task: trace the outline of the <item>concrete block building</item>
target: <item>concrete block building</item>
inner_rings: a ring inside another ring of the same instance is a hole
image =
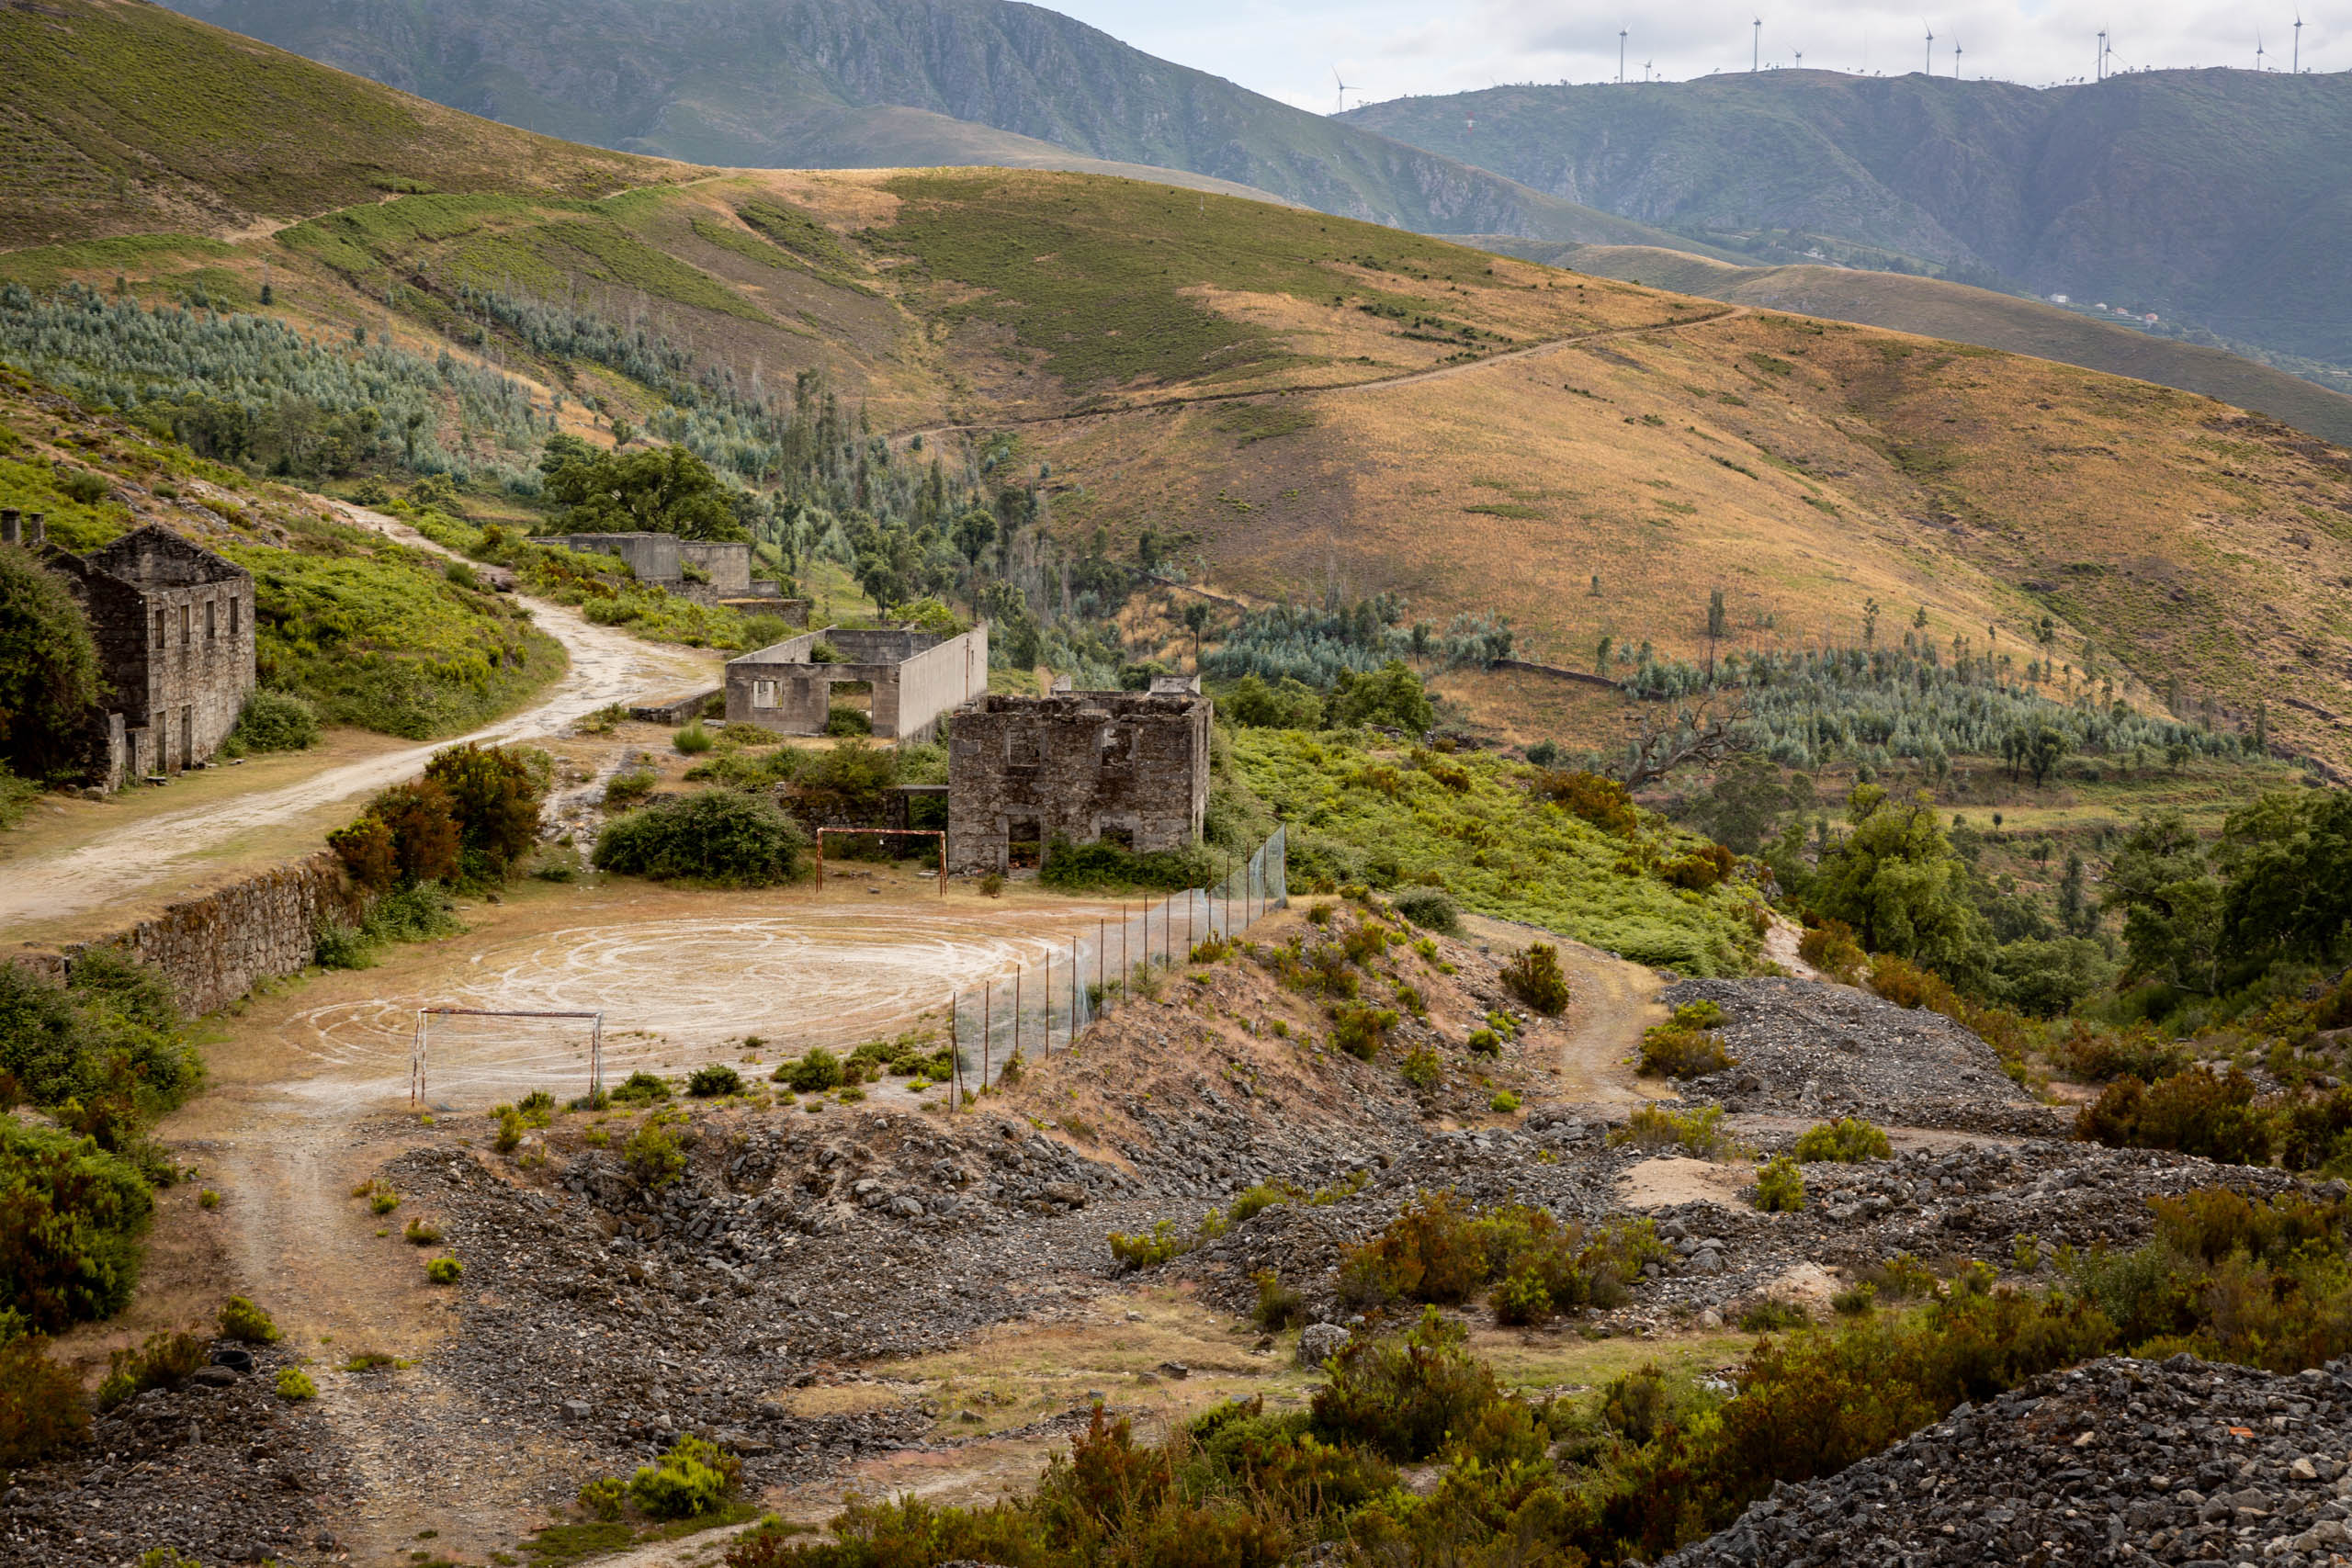
[[[783,734],[818,734],[824,731],[837,684],[864,683],[871,687],[871,732],[877,738],[922,741],[934,738],[941,716],[988,690],[988,628],[983,625],[953,637],[911,628],[831,628],[804,634],[729,661],[726,671],[727,721],[757,725]],[[838,662],[817,662],[811,656],[820,642],[841,656]]]
[[[1043,698],[984,695],[952,716],[947,846],[950,870],[963,874],[1002,871],[1016,863],[1036,863],[1051,842],[1112,841],[1137,852],[1178,851],[1200,840],[1208,795],[1213,703],[1187,681],[1160,681],[1148,693],[1058,691]]]
[[[104,706],[94,717],[93,773],[101,787],[113,788],[142,777],[171,773],[209,761],[234,727],[257,680],[253,578],[243,568],[160,526],[145,525],[81,556],[47,545],[41,515],[21,520],[14,511],[0,511],[0,543],[30,547],[64,580],[85,613],[98,656]]]

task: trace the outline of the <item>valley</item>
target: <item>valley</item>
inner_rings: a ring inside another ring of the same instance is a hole
[[[1787,73],[1618,93],[1525,87],[1306,115],[1035,8],[970,0],[642,8],[49,1],[0,11],[0,56],[29,67],[0,125],[0,1563],[62,1568],[1493,1568],[1888,1561],[2335,1564],[2352,1533],[2352,400],[2273,367],[1964,285],[2107,265],[2091,219],[2233,333],[2332,355],[2277,299],[2327,296],[2326,189],[2133,205],[2149,167],[2227,186],[2285,93],[2324,147],[2335,83],[2133,78],[2067,94]],[[2007,229],[1939,195],[1939,157],[2001,172]],[[2153,259],[2219,213],[2249,246],[2188,274]],[[2231,132],[2190,170],[2160,160],[2183,118]],[[2099,191],[2054,214],[2037,170]]]

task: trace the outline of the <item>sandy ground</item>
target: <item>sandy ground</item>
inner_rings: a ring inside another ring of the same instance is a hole
[[[8,861],[0,886],[0,932],[18,941],[57,922],[121,907],[128,917],[143,900],[185,895],[221,856],[298,836],[285,830],[327,807],[368,795],[415,773],[434,751],[453,743],[509,741],[548,737],[581,716],[612,704],[716,685],[723,660],[716,652],[641,642],[620,631],[591,626],[569,608],[526,597],[540,626],[565,646],[571,667],[534,705],[473,733],[427,744],[393,743],[306,772],[260,769],[207,770],[186,804],[109,816],[109,803],[74,803],[74,822],[88,824],[81,841]],[[346,506],[353,519],[424,548],[438,549],[394,519]]]

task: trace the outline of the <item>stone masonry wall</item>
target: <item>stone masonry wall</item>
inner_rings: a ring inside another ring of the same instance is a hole
[[[28,951],[10,959],[40,971],[62,976],[81,953],[97,946],[122,949],[162,974],[184,1011],[193,1016],[216,1010],[246,995],[257,982],[298,973],[311,962],[317,928],[329,918],[355,924],[368,914],[368,896],[349,882],[336,855],[324,852],[166,908],[124,931],[53,954]]]

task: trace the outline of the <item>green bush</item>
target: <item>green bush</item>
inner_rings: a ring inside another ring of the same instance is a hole
[[[663,1520],[694,1517],[720,1511],[737,1488],[741,1474],[741,1461],[704,1439],[689,1435],[684,1436],[652,1465],[639,1467],[629,1485],[630,1499],[650,1517]]]
[[[1416,926],[1442,933],[1453,933],[1460,929],[1459,908],[1450,893],[1437,887],[1409,887],[1397,890],[1392,900],[1398,913]]]
[[[870,737],[873,732],[871,714],[865,709],[849,704],[831,704],[821,733],[829,737],[844,738]]]
[[[34,1330],[51,1334],[78,1322],[108,1317],[129,1303],[140,1265],[139,1240],[153,1210],[151,1190],[140,1170],[130,1161],[67,1133],[0,1118],[0,1307]]]
[[[525,748],[469,743],[439,750],[424,766],[424,782],[438,785],[449,797],[459,831],[460,863],[468,877],[500,880],[535,846],[553,761],[543,752]]]
[[[1306,1314],[1305,1303],[1299,1292],[1283,1285],[1273,1269],[1261,1269],[1253,1275],[1257,1296],[1252,1316],[1259,1327],[1271,1333],[1296,1326],[1304,1321]]]
[[[1892,1157],[1891,1144],[1883,1130],[1866,1120],[1848,1116],[1833,1123],[1820,1123],[1807,1130],[1795,1143],[1792,1153],[1798,1163],[1855,1163]]]
[[[1797,1162],[1786,1156],[1779,1156],[1758,1169],[1756,1186],[1755,1206],[1765,1213],[1792,1213],[1802,1211],[1805,1204],[1805,1191],[1803,1173]]]
[[[667,1080],[659,1076],[640,1069],[633,1071],[620,1086],[610,1092],[610,1099],[625,1103],[643,1105],[663,1102],[672,1097],[672,1089]]]
[[[1700,999],[1678,1007],[1668,1022],[1649,1027],[1643,1033],[1636,1071],[1643,1075],[1686,1078],[1702,1077],[1725,1070],[1737,1063],[1725,1049],[1720,1036],[1711,1031],[1722,1020],[1721,1009],[1711,1000]]]
[[[1399,1462],[1419,1461],[1436,1454],[1507,1397],[1488,1367],[1467,1350],[1465,1330],[1429,1308],[1405,1334],[1353,1336],[1331,1361],[1329,1380],[1315,1394],[1311,1407],[1315,1428],[1332,1440],[1358,1445]]]
[[[1401,1212],[1379,1235],[1342,1253],[1337,1280],[1340,1295],[1353,1305],[1374,1307],[1403,1300],[1444,1305],[1462,1303],[1491,1285],[1500,1285],[1492,1304],[1506,1321],[1532,1322],[1579,1305],[1616,1305],[1643,1263],[1665,1257],[1648,1221],[1614,1224],[1594,1234],[1537,1208],[1506,1204],[1479,1214],[1446,1190],[1419,1199]],[[1528,1287],[1540,1284],[1540,1297]]]
[[[275,1343],[282,1335],[268,1314],[246,1297],[233,1294],[223,1305],[218,1317],[220,1337],[254,1344]]]
[[[1656,1149],[1677,1147],[1694,1157],[1712,1158],[1734,1153],[1740,1145],[1722,1125],[1722,1106],[1709,1105],[1679,1113],[1655,1104],[1645,1104],[1632,1112],[1625,1126],[1611,1132],[1607,1141],[1612,1145],[1629,1145]]]
[[[620,1520],[628,1493],[628,1485],[617,1478],[604,1477],[583,1483],[577,1495],[577,1506],[599,1521],[611,1522]]]
[[[716,1098],[741,1094],[744,1090],[744,1082],[739,1072],[732,1066],[723,1064],[707,1064],[693,1071],[688,1083],[688,1093],[695,1098]]]
[[[2170,1150],[2233,1164],[2264,1164],[2269,1160],[2276,1133],[2271,1118],[2255,1102],[2256,1086],[2245,1073],[2233,1066],[2224,1075],[2192,1066],[2150,1085],[2132,1076],[2118,1078],[2077,1115],[2078,1136],[2113,1147],[2148,1147]]]
[[[656,1118],[646,1121],[634,1131],[624,1148],[625,1164],[639,1184],[649,1189],[662,1187],[680,1178],[685,1168],[685,1155],[680,1142],[668,1126]]]
[[[1531,1009],[1554,1017],[1565,1011],[1570,1001],[1570,989],[1561,966],[1555,945],[1536,942],[1511,959],[1502,969],[1501,978],[1507,989]]]
[[[1049,844],[1038,874],[1039,885],[1067,891],[1179,890],[1206,886],[1220,874],[1216,856],[1202,846],[1181,851],[1135,852],[1106,840],[1076,845],[1057,839]]]
[[[141,1393],[153,1388],[175,1388],[206,1361],[205,1345],[196,1335],[183,1331],[152,1334],[138,1349],[120,1349],[110,1353],[108,1372],[98,1387],[95,1402],[101,1411],[110,1410]]]
[[[222,750],[229,755],[303,750],[316,744],[321,733],[317,713],[311,704],[297,695],[257,686],[248,696],[239,718]]]
[[[318,1390],[313,1380],[300,1367],[288,1366],[280,1369],[276,1377],[275,1391],[279,1396],[292,1402],[307,1401],[317,1397]]]
[[[39,1335],[24,1335],[0,1342],[0,1469],[12,1471],[35,1465],[55,1451],[81,1439],[89,1428],[89,1408],[78,1375],[48,1355],[49,1340]]]
[[[641,810],[607,823],[599,835],[592,862],[600,870],[733,886],[766,886],[791,881],[798,875],[806,838],[798,825],[768,797],[722,789],[657,800]]]
[[[1398,1069],[1401,1077],[1413,1088],[1425,1090],[1436,1088],[1442,1080],[1442,1063],[1435,1052],[1426,1046],[1416,1046],[1408,1052]]]
[[[716,743],[715,738],[705,728],[699,716],[673,734],[673,745],[678,751],[689,755],[697,755],[710,751]]]
[[[1110,1233],[1105,1241],[1114,1260],[1126,1269],[1138,1269],[1157,1266],[1191,1250],[1198,1243],[1194,1237],[1179,1231],[1171,1220],[1161,1219],[1148,1233]]]
[[[447,1255],[427,1260],[424,1272],[428,1282],[435,1285],[455,1285],[461,1277],[464,1266],[458,1258]]]
[[[202,1079],[200,1062],[187,1043],[169,987],[154,972],[114,948],[92,946],[78,956],[64,985],[18,964],[0,962],[0,1103],[31,1102],[114,1148],[136,1134],[139,1124],[180,1104]]]
[[[799,1093],[821,1092],[841,1087],[844,1080],[844,1067],[840,1058],[823,1046],[812,1046],[797,1060],[779,1064],[772,1077]]]
[[[25,778],[39,780],[81,772],[87,759],[89,710],[98,699],[101,679],[96,652],[85,614],[62,579],[26,549],[0,549],[0,761]]]

